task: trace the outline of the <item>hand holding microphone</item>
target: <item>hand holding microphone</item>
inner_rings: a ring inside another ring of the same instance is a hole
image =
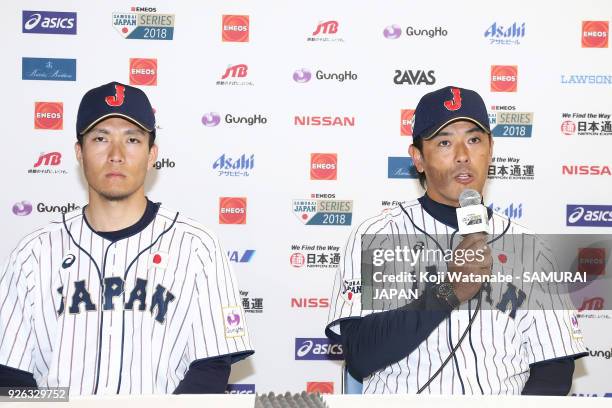
[[[459,233],[463,235],[463,239],[454,251],[455,254],[476,254],[478,256],[461,258],[461,263],[458,256],[454,256],[452,261],[448,263],[448,271],[470,276],[491,274],[492,263],[491,248],[487,245],[488,229],[488,216],[486,208],[481,203],[481,196],[476,190],[466,189],[461,194],[459,198],[460,206],[457,210]],[[476,279],[470,279],[466,282],[455,280],[440,284],[438,290],[438,296],[454,307],[474,297],[478,292],[483,284]]]

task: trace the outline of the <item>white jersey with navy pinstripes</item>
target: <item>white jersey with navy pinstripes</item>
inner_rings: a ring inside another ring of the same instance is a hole
[[[56,222],[29,235],[20,242],[0,273],[0,364],[32,373],[39,387],[69,387],[71,395],[104,394],[149,394],[173,392],[193,361],[223,355],[246,356],[252,351],[237,284],[226,255],[212,232],[195,222],[160,206],[154,220],[134,235],[112,242],[93,232],[80,210],[65,214],[61,222]]]
[[[556,358],[582,354],[586,351],[572,306],[562,296],[551,310],[539,310],[533,305],[516,310],[512,318],[509,310],[503,311],[490,307],[483,307],[476,317],[469,335],[461,344],[456,354],[456,363],[451,360],[424,392],[432,394],[520,394],[529,376],[529,364]],[[425,239],[425,248],[435,247],[434,238],[445,249],[449,247],[449,238],[455,230],[442,223],[425,211],[419,200],[403,204],[405,212],[399,207],[386,210],[380,215],[365,221],[353,230],[345,247],[343,261],[336,275],[327,328],[340,335],[340,321],[349,318],[358,318],[380,310],[362,310],[358,296],[347,296],[347,292],[360,293],[361,277],[361,236],[368,234],[385,234],[401,240],[419,233],[419,228],[431,236]],[[363,393],[416,393],[440,367],[465,330],[476,305],[476,299],[469,302],[471,310],[456,309],[407,357],[376,372],[363,379]],[[503,269],[505,273],[513,273],[513,267],[520,272],[526,259],[532,259],[535,264],[528,265],[529,270],[555,270],[553,258],[539,239],[523,227],[511,222],[505,217],[494,213],[490,220],[489,240],[498,238],[491,244],[495,270]],[[436,269],[446,271],[446,264],[438,263]],[[409,288],[409,284],[396,284],[396,289]],[[408,242],[410,249],[415,244]],[[459,236],[452,246],[459,242]],[[500,259],[506,262],[500,265]],[[494,254],[505,256],[500,258]]]

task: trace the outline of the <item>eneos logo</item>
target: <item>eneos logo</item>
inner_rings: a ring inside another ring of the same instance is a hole
[[[63,130],[63,102],[35,102],[34,127],[36,129]]]
[[[414,109],[401,109],[400,128],[401,136],[413,136],[413,131],[412,124],[415,111]]]
[[[311,157],[310,180],[337,180],[337,153],[311,153]]]
[[[247,197],[220,197],[219,202],[219,224],[246,224],[247,210]]]
[[[582,21],[582,36],[581,43],[583,48],[608,48],[609,25],[609,21]]]
[[[492,65],[491,68],[491,92],[517,92],[518,74],[518,66],[512,65],[513,66]]]
[[[309,393],[330,394],[334,394],[334,382],[307,382],[306,388],[306,392]]]
[[[222,42],[249,42],[249,15],[222,15]]]
[[[130,71],[129,73],[130,85],[157,86],[157,59],[134,58],[130,58]]]
[[[590,276],[600,276],[605,274],[605,263],[606,255],[605,248],[579,248],[578,253],[578,271],[583,272]]]

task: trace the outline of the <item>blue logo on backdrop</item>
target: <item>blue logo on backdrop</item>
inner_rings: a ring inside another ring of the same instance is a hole
[[[341,344],[331,343],[329,339],[325,338],[295,338],[295,360],[343,360],[343,352]]]
[[[38,11],[37,11],[23,10],[22,13],[22,33],[28,33],[51,34],[61,34],[76,35],[77,31],[77,13],[73,12]]]
[[[225,393],[228,394],[254,394],[255,392],[255,384],[228,384]]]
[[[418,173],[414,165],[411,157],[388,157],[388,178],[413,179],[418,178]]]
[[[521,203],[516,204],[512,203],[506,206],[502,206],[492,203],[487,206],[496,213],[504,214],[507,218],[512,219],[518,219],[522,218],[523,214],[523,204]]]
[[[22,57],[22,80],[39,80],[62,81],[76,81],[76,59],[46,58],[36,58]]]
[[[567,211],[566,226],[572,226],[599,227],[612,227],[612,205],[575,205],[567,204]]]
[[[228,257],[231,262],[242,263],[249,263],[252,258],[255,252],[256,251],[252,249],[248,249],[243,252],[241,253],[242,252],[236,250],[232,251],[228,250],[227,253]]]

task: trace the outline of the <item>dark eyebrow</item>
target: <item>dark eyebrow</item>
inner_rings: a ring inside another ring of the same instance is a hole
[[[470,134],[472,133],[483,132],[483,131],[480,127],[476,126],[473,127],[466,131],[466,133]],[[444,131],[440,131],[435,135],[428,140],[432,140],[439,136],[450,136],[450,132]]]
[[[132,128],[134,129],[129,129],[124,132],[124,134],[129,135],[140,134],[138,135],[145,136],[146,134],[146,133],[143,129],[137,128]]]

